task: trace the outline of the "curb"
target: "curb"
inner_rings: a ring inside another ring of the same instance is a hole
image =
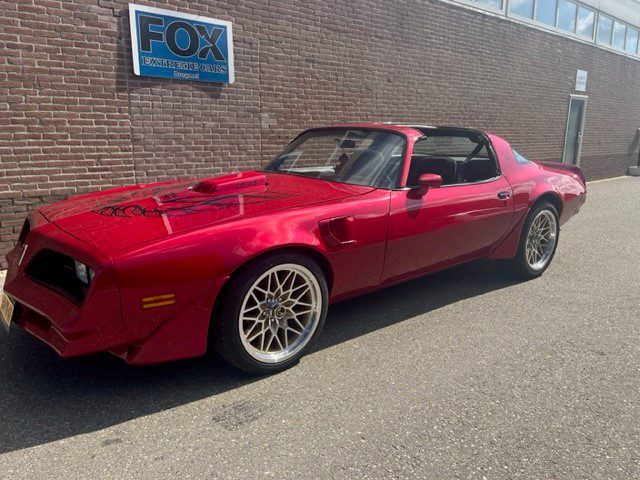
[[[618,180],[633,177],[632,175],[621,175],[623,176],[619,176],[610,178],[606,178],[597,180],[589,181],[585,182],[588,184],[593,184]]]

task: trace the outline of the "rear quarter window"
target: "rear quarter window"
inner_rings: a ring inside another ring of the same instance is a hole
[[[518,151],[512,150],[514,157],[519,164],[526,164],[531,163],[531,161],[527,159],[517,152]]]

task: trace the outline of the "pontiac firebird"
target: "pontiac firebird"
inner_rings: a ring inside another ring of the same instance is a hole
[[[47,343],[63,357],[108,351],[137,366],[203,355],[210,345],[235,366],[253,373],[268,373],[286,368],[297,362],[321,331],[330,303],[479,258],[499,259],[523,278],[537,277],[545,271],[555,255],[561,225],[578,212],[586,197],[585,179],[577,166],[526,160],[500,137],[471,129],[365,123],[312,129],[302,133],[262,169],[196,181],[186,180],[132,186],[81,196],[40,208],[28,216],[15,248],[7,254],[8,270],[1,310],[5,325],[15,324]]]

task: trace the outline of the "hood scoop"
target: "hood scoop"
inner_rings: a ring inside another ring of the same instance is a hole
[[[260,192],[266,190],[266,175],[256,172],[242,172],[213,178],[201,181],[192,188],[193,191],[204,194],[213,195],[229,195],[250,192]]]

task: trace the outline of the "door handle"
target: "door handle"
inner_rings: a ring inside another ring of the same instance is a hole
[[[502,191],[497,194],[498,198],[504,200],[510,197],[511,193],[510,191]]]

